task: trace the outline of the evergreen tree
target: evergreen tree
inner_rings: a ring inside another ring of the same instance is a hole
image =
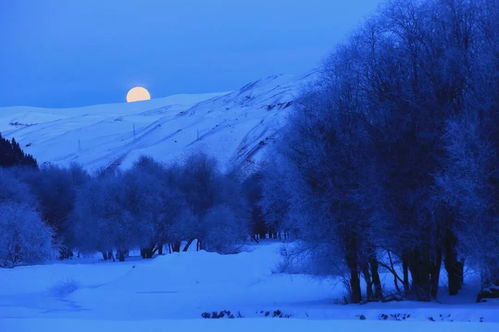
[[[24,166],[37,167],[37,163],[35,159],[30,155],[23,152],[19,145],[13,137],[10,141],[4,138],[0,135],[0,167]]]

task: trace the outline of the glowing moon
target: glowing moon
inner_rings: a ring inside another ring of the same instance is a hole
[[[126,98],[127,102],[132,102],[150,100],[151,96],[148,90],[143,87],[134,87],[128,91]]]

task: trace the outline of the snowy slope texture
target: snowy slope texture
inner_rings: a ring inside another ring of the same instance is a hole
[[[189,154],[202,151],[217,159],[223,168],[240,167],[251,167],[262,157],[262,152],[274,139],[285,120],[301,87],[312,78],[312,74],[298,77],[281,75],[273,76],[248,84],[240,89],[229,93],[190,95],[176,95],[164,98],[127,104],[111,104],[65,109],[50,109],[27,107],[0,107],[0,132],[7,138],[15,137],[25,151],[35,157],[40,164],[48,163],[65,166],[75,162],[92,171],[103,168],[128,167],[141,156],[149,156],[163,162],[180,161]]]

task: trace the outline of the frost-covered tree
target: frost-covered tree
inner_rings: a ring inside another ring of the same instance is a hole
[[[297,220],[302,238],[309,244],[325,239],[317,254],[342,257],[350,274],[349,282],[352,300],[360,301],[359,275],[367,270],[360,258],[376,257],[376,251],[382,249],[396,255],[402,263],[403,276],[394,275],[404,283],[405,296],[427,301],[437,295],[442,257],[448,270],[450,292],[454,294],[462,282],[462,262],[459,242],[466,241],[457,232],[463,213],[458,206],[443,198],[435,180],[439,174],[451,174],[455,160],[448,148],[450,140],[443,137],[450,120],[465,114],[497,114],[497,3],[489,0],[408,1],[396,0],[390,2],[365,24],[349,41],[334,52],[324,66],[319,79],[302,98],[282,140],[281,153],[292,167],[293,178],[288,183],[290,219]],[[495,210],[493,190],[484,195],[485,210]],[[498,146],[492,145],[484,154],[492,161]],[[482,122],[495,127],[497,123],[495,115]],[[489,131],[480,131],[481,137],[495,136]],[[463,167],[457,173],[474,173]],[[493,187],[498,183],[491,180],[487,183]],[[482,139],[483,147],[488,146],[487,139]],[[367,274],[366,283],[373,282]]]
[[[168,168],[156,162],[150,158],[143,157],[136,163],[132,169],[124,173],[125,182],[129,184],[130,189],[134,188],[137,203],[137,207],[132,214],[136,216],[137,222],[142,224],[141,228],[144,229],[143,237],[140,241],[141,253],[144,258],[151,258],[156,252],[162,253],[163,245],[169,243],[177,243],[182,240],[181,228],[175,224],[183,222],[183,218],[186,218],[185,222],[187,227],[190,220],[184,213],[187,207],[183,196],[175,181],[177,168],[174,166]]]
[[[499,175],[498,171],[499,159],[499,113],[496,108],[472,114],[463,115],[450,121],[445,135],[447,156],[447,166],[437,179],[437,183],[441,189],[441,193],[448,203],[457,210],[459,222],[453,225],[460,248],[471,263],[480,271],[482,278],[482,288],[485,289],[494,285],[499,286],[499,264],[497,260],[497,254],[499,250]]]
[[[244,220],[241,220],[241,215],[237,215],[234,209],[229,206],[224,204],[215,206],[209,209],[203,217],[202,223],[204,227],[202,239],[204,244],[204,248],[209,251],[213,251],[221,253],[232,253],[237,251],[238,247],[244,242],[248,235],[248,230],[245,226]]]
[[[190,234],[188,238],[192,241],[197,238],[199,247],[203,247],[207,238],[214,239],[213,235],[207,233],[217,229],[222,242],[226,241],[228,245],[235,239],[239,240],[241,232],[249,235],[248,223],[249,219],[248,210],[239,182],[235,176],[221,173],[216,164],[215,160],[203,154],[195,154],[186,159],[184,163],[178,168],[178,176],[176,181],[189,210],[188,214],[194,217],[189,224],[183,230],[184,234]],[[231,237],[234,239],[224,238],[228,233],[219,228],[219,224],[212,218],[206,218],[208,213],[214,213],[213,208],[223,206],[225,208],[217,211],[223,211],[225,222],[229,222],[227,209],[233,217],[230,221],[234,224],[230,229],[235,230]]]
[[[379,279],[374,244],[371,240],[371,199],[373,195],[375,170],[369,166],[374,164],[369,132],[369,124],[362,113],[340,107],[344,103],[350,103],[339,94],[345,86],[339,81],[318,92],[312,92],[304,97],[284,135],[281,151],[294,170],[292,187],[293,197],[291,201],[293,218],[301,221],[297,224],[302,238],[308,243],[308,247],[319,255],[327,255],[331,268],[338,266],[331,261],[341,260],[348,272],[349,289],[352,301],[357,303],[361,301],[360,277],[363,271],[368,283],[368,298],[374,298],[371,280],[375,280],[377,297],[381,297],[381,286]],[[332,274],[338,272],[331,269]]]
[[[23,204],[32,208],[36,210],[38,207],[38,203],[35,197],[31,192],[29,186],[23,182],[19,180],[18,175],[20,172],[24,173],[25,169],[20,169],[10,168],[8,169],[0,168],[0,203],[12,203]]]
[[[261,197],[257,204],[260,206],[262,216],[267,230],[280,233],[296,235],[297,228],[293,223],[294,219],[290,215],[290,203],[293,196],[293,188],[289,185],[293,180],[293,170],[289,168],[287,162],[278,157],[278,155],[274,155],[271,161],[265,164],[262,169],[261,192]]]
[[[21,264],[29,264],[40,263],[52,257],[54,250],[52,244],[53,231],[43,222],[38,213],[28,206],[14,202],[0,202],[0,266],[5,267],[12,267]]]
[[[21,264],[39,263],[51,257],[53,252],[52,238],[53,234],[50,228],[41,219],[36,209],[38,205],[36,199],[31,193],[28,186],[24,183],[18,180],[15,176],[19,172],[23,172],[26,170],[4,169],[0,168],[0,266],[5,266],[9,267]]]
[[[69,233],[70,223],[69,217],[74,208],[78,188],[88,181],[89,175],[79,166],[74,164],[67,168],[63,168],[55,166],[49,166],[43,167],[39,170],[30,172],[24,172],[22,175],[23,180],[30,186],[30,190],[36,197],[42,218],[50,225],[55,233],[58,246],[60,250],[60,258],[67,258],[72,256],[72,243],[71,234]]]
[[[408,294],[419,299],[429,299],[437,295],[441,257],[445,255],[450,270],[456,269],[459,264],[452,239],[455,235],[452,230],[456,214],[446,212],[433,195],[434,177],[443,167],[444,144],[442,138],[447,120],[456,114],[464,113],[468,96],[476,87],[475,77],[482,65],[484,45],[488,44],[482,24],[487,1],[454,0],[450,1],[392,1],[368,28],[369,33],[362,38],[372,45],[364,61],[367,66],[366,79],[371,107],[375,112],[383,111],[377,122],[380,129],[375,141],[385,172],[385,183],[391,226],[395,233],[391,238],[400,240],[391,242],[390,247],[401,257],[404,264],[404,279]],[[452,273],[448,275],[450,282],[456,276]],[[412,280],[409,288],[408,277],[409,272]]]
[[[0,168],[0,266],[10,267],[21,264],[39,263],[51,257],[53,248],[52,245],[52,233],[49,227],[41,220],[37,210],[37,202],[35,198],[31,193],[28,186],[16,178],[17,173],[25,170],[17,170],[13,168],[6,169]]]
[[[266,225],[261,205],[262,195],[262,186],[263,172],[257,172],[252,174],[245,179],[242,184],[243,193],[247,202],[248,203],[251,215],[250,220],[250,229],[253,240],[258,241],[258,238],[265,238],[266,234],[271,233]]]
[[[90,181],[79,190],[77,197],[74,211],[72,216],[73,222],[72,232],[78,249],[84,252],[101,251],[105,259],[112,257],[113,250],[115,250],[119,260],[124,260],[127,251],[133,246],[138,246],[138,242],[137,238],[141,236],[142,232],[129,210],[135,208],[134,203],[127,199],[130,194],[122,185],[122,178],[121,174],[106,174],[96,177]],[[128,208],[124,206],[130,204]]]

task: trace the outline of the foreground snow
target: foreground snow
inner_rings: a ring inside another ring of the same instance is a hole
[[[367,331],[398,332],[402,331],[407,332],[472,332],[476,331],[487,332],[496,332],[499,325],[491,323],[469,323],[465,322],[457,323],[406,322],[365,321],[331,320],[263,319],[205,320],[160,320],[138,321],[126,321],[70,320],[66,319],[60,320],[38,319],[18,320],[9,319],[0,322],[2,331],[17,332],[40,331],[62,332],[71,331],[75,332],[82,331],[118,331],[122,332],[133,331],[206,331],[229,332],[282,331],[290,332],[297,331],[312,331],[316,332],[347,331],[363,332]]]
[[[133,258],[124,263],[102,262],[95,258],[87,258],[65,263],[18,267],[13,269],[0,269],[0,331],[74,331],[77,326],[81,331],[98,330],[155,330],[163,328],[181,328],[187,332],[201,327],[204,331],[289,330],[335,331],[349,330],[355,331],[374,330],[393,331],[403,329],[407,331],[490,331],[499,329],[499,306],[494,303],[473,303],[473,297],[442,298],[439,303],[396,302],[359,305],[347,305],[335,304],[335,299],[341,299],[343,292],[341,281],[334,278],[316,278],[306,275],[278,273],[280,243],[256,245],[239,254],[226,255],[204,252],[190,252],[167,255],[148,260]],[[203,313],[219,312],[225,310],[244,318],[228,319],[201,319]],[[273,316],[287,316],[291,318],[269,318]]]

